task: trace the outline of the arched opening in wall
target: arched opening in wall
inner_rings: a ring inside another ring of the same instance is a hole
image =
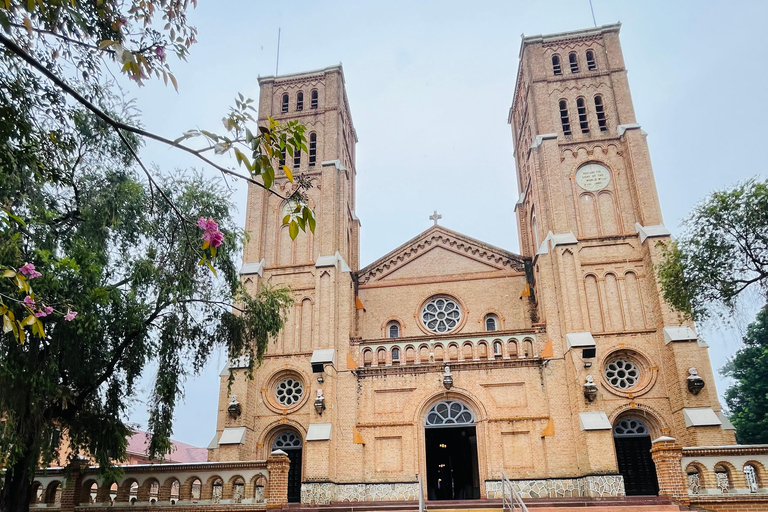
[[[743,467],[743,471],[749,492],[754,493],[758,492],[760,486],[760,482],[757,469],[753,463],[747,462]]]
[[[257,477],[254,482],[254,490],[253,494],[254,502],[259,503],[266,501],[266,495],[265,491],[266,489],[267,481],[266,477],[262,474]]]
[[[390,321],[387,325],[387,338],[400,338],[400,326],[399,322],[395,321]]]
[[[689,494],[695,495],[700,494],[701,490],[703,486],[703,476],[701,471],[698,466],[693,464],[689,464],[685,471],[686,475],[688,490]]]
[[[613,434],[619,472],[624,478],[625,491],[628,496],[641,495],[658,495],[658,483],[656,469],[650,451],[652,444],[649,430],[646,424],[638,418],[631,416],[622,416],[614,423]]]
[[[478,345],[478,358],[481,359],[487,359],[489,354],[488,355],[488,351],[487,344],[484,342],[479,342]]]
[[[169,496],[171,504],[175,504],[179,501],[180,491],[180,484],[179,480],[175,479],[171,482],[170,489],[170,494]]]
[[[32,486],[32,491],[30,500],[30,504],[36,504],[44,502],[44,488],[40,482],[34,482]]]
[[[612,194],[607,191],[598,193],[598,208],[600,216],[601,234],[604,236],[619,234],[619,227],[616,216],[616,211]]]
[[[287,113],[289,109],[289,96],[286,92],[286,94],[283,94],[282,98],[281,113]]]
[[[191,485],[191,501],[196,502],[200,500],[202,491],[202,484],[201,480],[196,478]]]
[[[444,359],[444,350],[442,346],[443,345],[435,345],[434,350],[434,360],[438,362],[443,361]]]
[[[294,430],[282,430],[275,438],[272,445],[272,450],[283,450],[288,456],[290,463],[288,477],[288,503],[296,503],[300,502],[301,495],[302,465],[302,439],[299,433]]]
[[[391,356],[393,365],[394,364],[400,364],[401,357],[400,350],[398,347],[393,347],[391,351]]]
[[[91,504],[95,504],[98,496],[98,484],[94,481],[90,486],[88,493],[87,499],[88,499],[87,503]]]
[[[716,483],[718,490],[722,493],[728,493],[728,491],[731,487],[731,477],[730,472],[728,468],[725,464],[719,463],[714,466],[714,471],[716,479]]]
[[[109,496],[109,500],[110,504],[114,504],[116,500],[118,493],[118,485],[115,481],[110,485]]]
[[[134,504],[137,502],[138,498],[138,494],[139,486],[138,482],[135,481],[131,483],[129,493],[129,503]]]
[[[533,213],[531,216],[531,222],[532,240],[534,244],[533,251],[534,255],[538,253],[540,246],[536,217]]]
[[[462,349],[462,355],[464,360],[467,361],[472,360],[474,359],[473,350],[473,345],[469,342],[463,344]]]
[[[364,367],[370,367],[372,364],[373,358],[373,354],[372,350],[366,348],[363,352],[363,363]]]
[[[377,350],[377,366],[382,366],[386,365],[386,350],[383,348],[381,348]]]
[[[60,482],[54,481],[49,484],[47,489],[45,502],[49,505],[59,504],[61,503],[62,485]]]
[[[211,492],[211,496],[213,503],[219,503],[223,498],[223,482],[221,478],[218,478],[213,482]]]
[[[232,499],[234,503],[241,503],[245,496],[245,482],[243,478],[239,477],[233,482],[232,488]]]
[[[518,350],[517,343],[513,340],[509,340],[507,344],[507,349],[508,355],[510,358],[519,356],[518,355]]]
[[[304,96],[303,92],[299,91],[297,94],[296,106],[296,110],[298,111],[302,111],[303,110]]]
[[[428,500],[460,500],[480,498],[480,482],[478,468],[476,428],[474,414],[466,404],[457,400],[447,400],[436,403],[427,413],[425,420],[425,435]]]
[[[453,343],[448,346],[446,361],[458,361],[458,357],[459,351],[458,345],[454,343]]]
[[[562,70],[560,56],[556,54],[552,56],[552,61],[553,73],[557,76],[562,75]]]
[[[498,317],[494,314],[488,314],[485,318],[485,331],[494,331],[498,330]]]
[[[416,360],[416,352],[414,347],[412,346],[407,346],[405,350],[405,358],[406,364],[414,364]]]
[[[502,353],[502,343],[499,341],[494,341],[493,344],[493,353],[495,358],[501,358],[503,354]]]
[[[159,498],[159,481],[154,480],[149,483],[149,502],[152,504],[157,503]]]
[[[430,350],[428,346],[426,345],[421,345],[418,350],[419,357],[419,361],[422,363],[426,363],[430,362]]]

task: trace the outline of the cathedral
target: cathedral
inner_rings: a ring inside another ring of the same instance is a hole
[[[683,447],[735,445],[734,429],[721,412],[706,343],[664,303],[653,269],[670,234],[663,222],[646,136],[634,112],[617,24],[522,39],[517,76],[509,114],[519,196],[509,195],[509,209],[516,213],[520,255],[441,226],[435,212],[432,227],[361,269],[359,262],[360,221],[356,215],[356,138],[341,65],[304,73],[260,78],[259,120],[298,121],[307,127],[307,151],[288,158],[287,164],[313,181],[308,199],[317,216],[317,229],[292,241],[282,219],[291,205],[255,186],[249,188],[245,229],[251,236],[244,249],[243,280],[254,292],[262,281],[291,286],[295,299],[284,328],[250,381],[236,358],[222,373],[216,435],[208,448],[212,462],[265,460],[277,449],[289,456],[288,501],[315,504],[347,501],[500,499],[503,480],[513,480],[524,496],[590,497],[658,494],[661,474],[652,454],[652,441],[671,439]],[[286,196],[294,187],[283,175],[276,180],[276,190]],[[230,393],[226,387],[230,367],[237,377]]]

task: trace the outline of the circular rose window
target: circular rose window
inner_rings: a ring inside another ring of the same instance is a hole
[[[639,369],[632,361],[622,358],[612,360],[606,365],[605,372],[605,376],[608,382],[614,387],[622,390],[626,390],[632,388],[638,382],[640,375]]]
[[[275,395],[278,402],[282,405],[288,407],[297,403],[301,398],[303,394],[303,387],[300,381],[295,378],[290,377],[284,379],[277,384],[275,391]]]
[[[421,319],[424,326],[429,330],[435,333],[446,333],[455,329],[458,325],[461,319],[462,313],[461,308],[457,302],[453,299],[448,297],[439,296],[428,301],[423,307],[421,313]]]

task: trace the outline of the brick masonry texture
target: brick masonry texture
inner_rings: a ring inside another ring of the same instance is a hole
[[[622,495],[625,489],[610,429],[582,430],[580,413],[603,412],[611,425],[628,418],[642,421],[652,439],[671,435],[680,446],[735,444],[733,431],[716,426],[686,426],[682,409],[704,407],[720,412],[706,345],[695,340],[665,343],[663,328],[681,326],[678,316],[663,302],[653,270],[667,235],[641,240],[635,227],[663,225],[645,133],[637,125],[616,25],[552,36],[524,38],[510,119],[520,196],[515,207],[522,254],[517,255],[436,225],[364,268],[359,268],[359,222],[355,214],[355,135],[340,66],[290,76],[261,78],[260,119],[299,120],[317,137],[317,158],[313,166],[303,157],[297,169],[313,181],[308,200],[317,213],[317,230],[291,241],[282,222],[284,203],[257,187],[250,186],[246,226],[251,238],[244,251],[245,264],[264,262],[261,273],[243,274],[244,283],[254,291],[261,281],[292,286],[296,300],[284,328],[251,382],[237,371],[233,390],[242,406],[241,416],[229,416],[226,377],[222,377],[217,428],[245,427],[244,443],[214,446],[210,460],[265,460],[281,432],[290,431],[302,438],[302,501],[319,504],[352,494],[363,498],[376,485],[389,486],[396,500],[411,492],[410,484],[428,475],[424,426],[428,410],[442,400],[462,401],[473,413],[476,432],[477,486],[482,497],[491,496],[503,470],[514,482],[579,482],[545,489],[548,495],[573,486],[582,497],[585,489],[607,488],[610,495]],[[448,333],[432,333],[420,319],[424,303],[437,296],[451,297],[463,311],[456,327]],[[687,499],[679,459],[656,452],[661,489],[673,489],[675,498]],[[605,378],[605,365],[618,358],[632,359],[640,371],[636,384],[619,390]],[[582,189],[576,172],[588,162],[602,165],[607,178],[599,190]],[[303,396],[293,404],[280,403],[274,392],[280,381],[289,377],[302,382]],[[315,349],[335,349],[335,364],[325,369],[320,383],[308,364]],[[568,349],[567,334],[589,332],[595,340],[596,357],[584,359],[581,349]],[[706,385],[697,396],[688,391],[686,381],[690,367],[697,368]],[[305,440],[313,424],[331,424],[330,440]],[[561,122],[560,101],[567,102],[572,134],[566,136]],[[598,388],[593,402],[585,399],[584,384],[590,375]],[[582,133],[577,106],[583,99],[589,133]],[[580,72],[571,73],[567,63],[572,51],[580,58]],[[449,390],[443,384],[444,365],[449,365],[455,385]],[[557,53],[563,61],[562,75],[554,75],[551,57]],[[294,185],[278,176],[277,192],[288,194]],[[319,413],[313,405],[318,390],[322,390],[326,408]],[[590,71],[584,61],[587,49],[595,55],[596,69]],[[307,108],[310,91],[318,91],[318,108]],[[305,95],[304,109],[297,112],[294,101],[299,91]],[[485,331],[488,314],[497,319],[496,332]],[[393,321],[400,327],[397,340],[386,337]],[[282,97],[289,96],[289,112],[282,113]],[[604,124],[594,98],[603,103]],[[526,484],[537,493],[546,487]]]

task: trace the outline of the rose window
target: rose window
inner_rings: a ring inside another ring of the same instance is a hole
[[[435,333],[446,333],[451,331],[457,327],[461,319],[461,308],[455,300],[447,297],[438,297],[431,300],[424,305],[421,314],[422,321],[426,328]]]
[[[303,394],[303,387],[300,381],[295,378],[291,377],[284,379],[277,384],[275,392],[276,398],[279,403],[284,406],[291,406],[297,403],[301,398]]]
[[[626,359],[615,359],[606,366],[605,373],[606,378],[612,386],[623,390],[631,388],[639,381],[639,369],[633,362]]]

